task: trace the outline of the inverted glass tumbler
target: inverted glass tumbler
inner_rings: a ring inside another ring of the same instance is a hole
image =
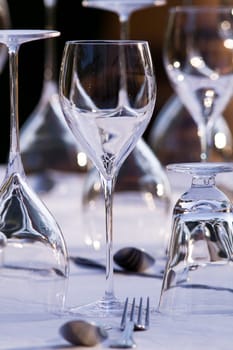
[[[233,265],[232,261],[233,253],[233,211],[231,201],[215,185],[215,177],[217,173],[233,171],[232,164],[216,163],[181,163],[169,165],[167,169],[192,175],[192,183],[190,189],[183,194],[176,202],[173,212],[172,232],[169,245],[168,260],[163,281],[158,311],[164,314],[176,315],[189,314],[226,314],[233,312]]]

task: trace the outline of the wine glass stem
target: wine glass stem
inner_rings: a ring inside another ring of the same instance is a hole
[[[19,45],[12,45],[8,47],[9,58],[9,62],[10,84],[10,146],[9,159],[7,173],[16,171],[24,175],[24,172],[21,160],[20,152],[19,137],[19,128],[18,105],[18,55]]]
[[[45,60],[44,75],[44,79],[45,83],[47,81],[56,80],[56,59],[55,61],[56,53],[56,47],[55,40],[46,40],[45,45]],[[46,21],[45,28],[49,30],[53,30],[55,26],[56,18],[56,10],[57,0],[44,0],[45,14],[45,19]]]
[[[209,151],[211,147],[210,141],[212,136],[212,128],[208,128],[207,125],[202,125],[201,127],[200,125],[198,132],[200,136],[201,149],[201,153],[200,158],[202,162],[208,161],[209,153]]]
[[[109,300],[114,299],[113,282],[113,247],[112,224],[112,212],[113,194],[115,182],[114,179],[106,179],[102,176],[101,175],[101,180],[104,191],[105,207],[105,214],[106,236],[106,285],[105,296],[106,300]]]
[[[130,35],[129,34],[129,15],[120,15],[119,19],[120,21],[120,38],[121,40],[125,40],[129,39]]]

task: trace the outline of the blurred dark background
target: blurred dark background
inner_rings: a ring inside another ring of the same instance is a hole
[[[80,0],[58,0],[57,9],[56,29],[61,32],[61,37],[50,40],[56,40],[57,46],[57,66],[58,76],[62,52],[66,40],[81,39],[118,39],[120,27],[117,15],[111,12],[83,7]],[[178,1],[172,0],[168,0],[169,5],[158,7],[152,7],[138,11],[132,14],[130,24],[130,38],[148,40],[150,45],[156,73],[158,88],[157,102],[152,120],[144,136],[146,140],[149,130],[158,112],[167,100],[172,92],[163,67],[162,58],[162,46],[169,7],[181,3]],[[33,110],[39,100],[43,81],[44,55],[44,40],[22,44],[19,53],[19,122],[21,126]],[[11,27],[17,29],[43,29],[45,24],[45,14],[43,0],[8,0],[8,4],[11,18]],[[3,163],[7,160],[9,144],[9,95],[8,62],[7,62],[1,75],[0,80],[0,116],[1,120],[0,137],[0,162]]]

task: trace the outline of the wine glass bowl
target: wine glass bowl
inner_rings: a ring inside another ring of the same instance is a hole
[[[233,20],[231,7],[211,6],[183,6],[170,9],[164,48],[164,62],[167,73],[173,87],[192,116],[197,125],[201,148],[200,160],[204,161],[208,160],[209,153],[212,147],[213,141],[213,130],[216,119],[222,113],[232,94],[232,74],[233,70],[232,55],[232,32]]]
[[[231,277],[232,272],[233,234],[232,224],[233,220],[233,209],[232,204],[225,194],[216,187],[215,178],[218,173],[229,172],[233,171],[232,165],[227,163],[194,163],[169,164],[168,170],[192,175],[192,186],[178,199],[174,207],[172,229],[168,253],[168,260],[164,276],[159,305],[159,311],[163,314],[174,315],[228,313],[232,312],[232,291],[233,285]]]
[[[134,147],[148,124],[153,112],[156,96],[156,84],[149,47],[146,41],[114,40],[116,41],[75,41],[67,42],[64,49],[60,75],[60,100],[67,123],[75,137],[80,143],[100,174],[105,199],[106,227],[106,288],[104,297],[96,303],[80,307],[74,308],[74,312],[82,312],[89,315],[103,316],[118,315],[122,312],[123,305],[115,296],[113,288],[113,271],[112,208],[114,188],[118,172],[122,164]]]
[[[57,37],[60,33],[56,31],[36,30],[15,30],[0,30],[0,42],[8,47],[9,59],[11,115],[10,124],[10,143],[9,158],[4,178],[0,190],[0,231],[5,240],[1,239],[3,243],[1,265],[1,314],[5,317],[16,317],[15,314],[19,314],[23,317],[47,317],[47,312],[61,312],[64,307],[67,281],[69,270],[67,248],[61,230],[52,215],[28,184],[21,159],[19,140],[18,111],[18,52],[21,44],[34,40]]]

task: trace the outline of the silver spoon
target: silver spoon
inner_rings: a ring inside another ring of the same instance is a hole
[[[114,273],[127,274],[133,274],[144,277],[163,278],[163,274],[164,272],[162,268],[154,273],[150,272],[145,272],[146,267],[152,266],[155,262],[155,259],[143,250],[133,247],[127,247],[121,249],[114,254],[114,262],[120,267],[114,267]],[[99,261],[89,258],[77,256],[69,258],[77,265],[90,268],[95,268],[100,269],[104,271],[106,270],[106,266]],[[130,256],[133,257],[133,259],[130,259]]]
[[[116,264],[125,269],[132,272],[143,272],[153,265],[154,265],[155,261],[155,260],[150,254],[143,250],[135,247],[124,247],[116,252],[114,255],[114,260]]]
[[[60,327],[60,333],[63,337],[65,339],[72,344],[76,346],[78,345],[85,346],[89,347],[94,346],[101,342],[103,342],[106,338],[107,340],[108,335],[107,331],[102,327],[94,323],[91,323],[84,320],[73,320],[67,322]]]

